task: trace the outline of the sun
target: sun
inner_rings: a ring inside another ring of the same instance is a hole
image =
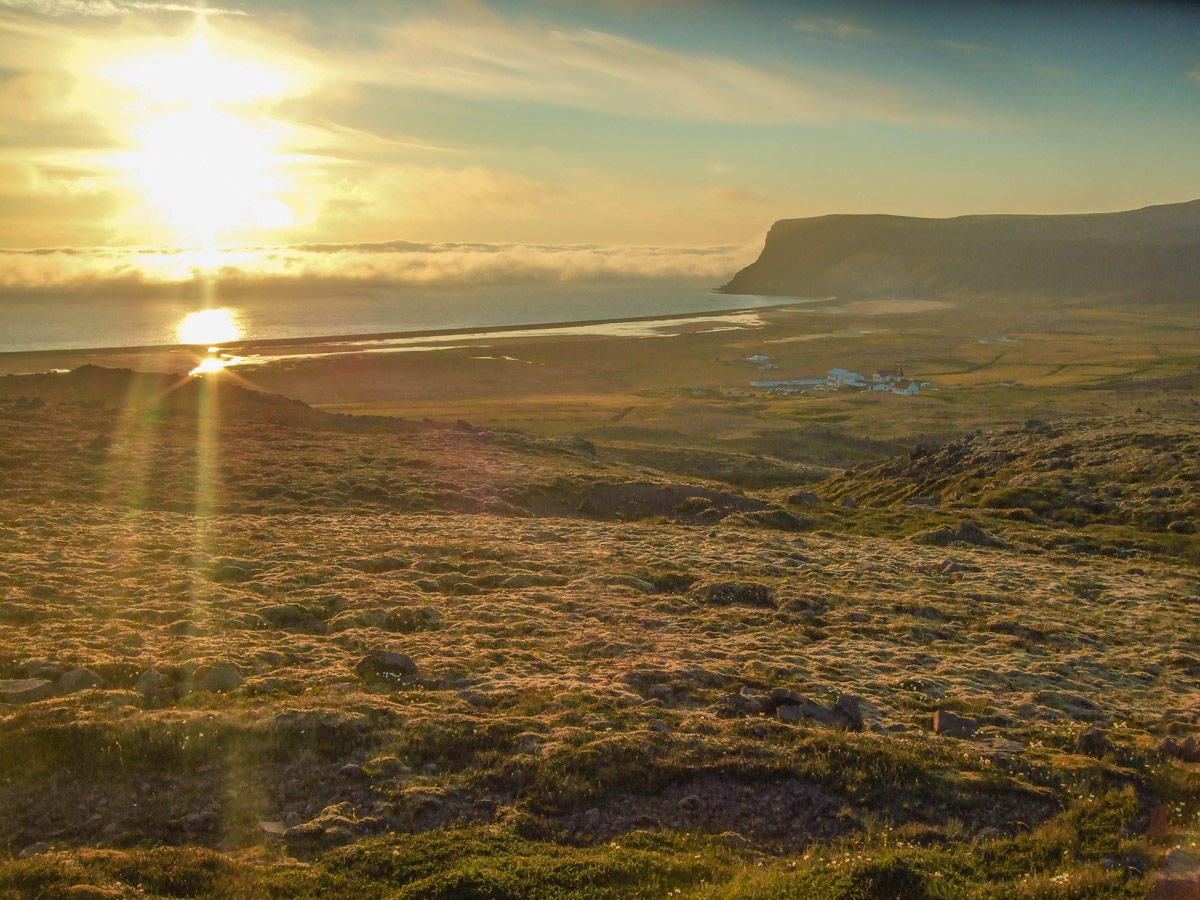
[[[139,56],[108,69],[108,78],[133,89],[145,114],[131,132],[138,149],[126,156],[125,167],[153,214],[183,239],[212,250],[224,234],[285,227],[294,221],[293,211],[279,198],[287,186],[283,171],[284,156],[276,150],[278,127],[258,116],[247,116],[245,105],[283,93],[286,81],[275,71],[253,61],[222,58],[211,51],[205,17],[199,15],[193,39],[185,52]]]

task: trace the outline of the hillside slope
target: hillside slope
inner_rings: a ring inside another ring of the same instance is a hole
[[[944,220],[881,215],[838,215],[778,221],[771,229],[759,258],[720,289],[725,293],[848,298],[904,298],[967,295],[1049,296],[1098,299],[1197,300],[1200,287],[1200,200],[1115,213],[1046,216],[1024,215],[966,216]]]
[[[0,382],[0,898],[508,898],[729,900],[803,898],[1142,898],[1170,848],[1188,847],[1200,798],[1200,581],[1194,564],[1169,554],[1100,555],[1043,547],[1042,534],[1073,536],[1078,526],[1049,515],[1032,522],[997,509],[897,505],[914,527],[936,521],[971,539],[940,543],[864,533],[879,507],[822,503],[800,510],[828,527],[811,528],[761,495],[649,473],[577,441],[384,418],[352,420],[224,383],[94,370]],[[1193,476],[1194,428],[1146,418],[1126,489],[1131,496]],[[1077,464],[1077,477],[1124,451],[1052,427],[976,440],[973,470],[996,464],[1002,445],[1038,447]],[[1169,514],[1191,515],[1181,481]],[[895,462],[898,484],[926,456]]]

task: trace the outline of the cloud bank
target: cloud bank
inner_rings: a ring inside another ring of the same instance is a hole
[[[455,288],[507,284],[611,283],[663,279],[702,279],[716,284],[755,258],[755,246],[724,246],[694,248],[584,245],[395,242],[342,244],[304,244],[281,247],[246,247],[219,251],[215,254],[193,249],[153,248],[58,248],[0,251],[0,303],[5,297],[156,296],[189,295],[212,288],[225,297],[287,292],[300,296],[352,290],[423,288]]]

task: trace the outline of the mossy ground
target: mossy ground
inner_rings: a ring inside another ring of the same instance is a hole
[[[911,504],[914,459],[815,486],[826,499],[860,496],[859,507],[787,505],[791,491],[812,487],[808,469],[783,488],[781,463],[756,491],[640,468],[583,444],[456,426],[337,419],[303,408],[225,393],[218,417],[194,388],[177,403],[118,403],[99,394],[4,403],[0,678],[47,677],[84,665],[103,678],[100,687],[0,709],[0,897],[895,897],[1143,897],[1166,848],[1193,841],[1200,793],[1195,764],[1160,757],[1158,741],[1195,733],[1200,722],[1200,582],[1187,533],[1147,528],[1139,513],[1153,505],[1192,516],[1178,487],[1193,461],[1174,444],[1140,448],[1156,464],[1129,483],[1130,511],[1087,507],[1084,523],[1028,509],[1030,520],[961,479],[943,485],[938,508]],[[829,707],[843,693],[858,697],[865,721],[862,733],[739,706],[780,687]],[[135,683],[153,665],[183,686],[190,665],[224,659],[237,665],[246,681],[230,692],[142,695]],[[407,682],[362,681],[354,663],[374,648],[410,653],[420,674]],[[762,587],[769,603],[712,605],[699,588],[719,582]],[[1031,460],[1062,458],[1057,436],[1013,430],[993,440],[1023,443]],[[975,717],[980,729],[967,740],[931,733],[937,709]],[[1092,445],[1076,440],[1076,472],[1094,457],[1120,468],[1103,422]],[[1000,543],[987,545],[922,538],[969,522]],[[1178,421],[1140,420],[1131,427],[1169,442],[1191,438]],[[1068,499],[1097,486],[1054,469],[1055,488]],[[1107,733],[1101,753],[1082,753],[1075,739],[1090,726]],[[969,452],[994,453],[983,438]]]

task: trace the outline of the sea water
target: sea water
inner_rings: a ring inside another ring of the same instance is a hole
[[[785,298],[713,293],[711,280],[663,280],[626,283],[486,286],[467,289],[410,290],[384,289],[315,297],[294,297],[282,294],[224,300],[217,296],[206,305],[230,310],[244,340],[267,340],[590,321],[759,307],[785,303]],[[207,306],[197,300],[106,297],[6,298],[0,295],[0,352],[173,345],[179,342],[179,326],[186,316]]]

